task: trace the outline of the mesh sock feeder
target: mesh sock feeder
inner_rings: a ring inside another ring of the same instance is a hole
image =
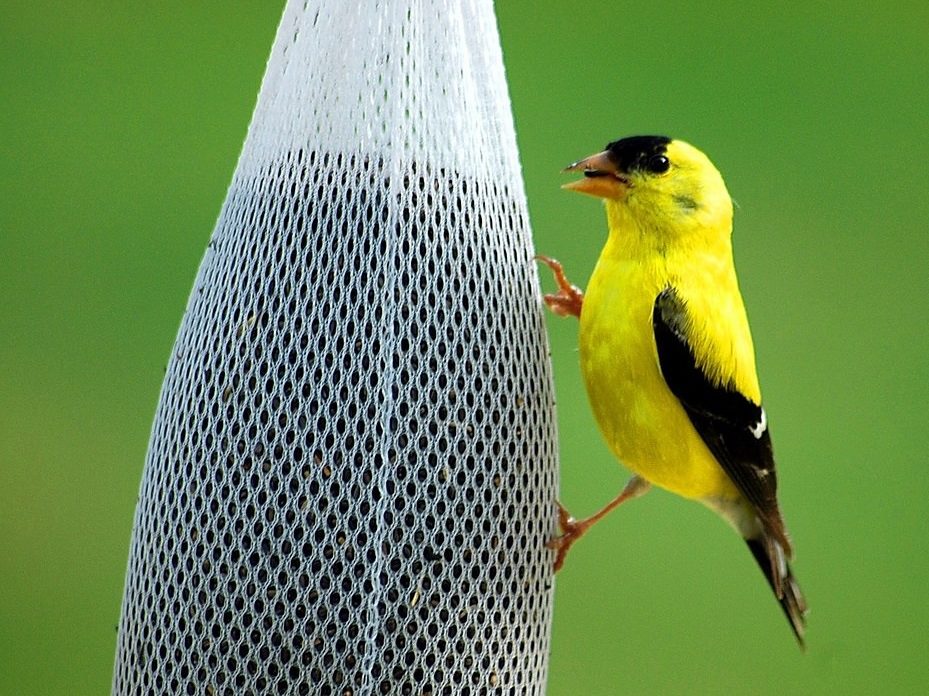
[[[244,148],[192,291],[167,370],[151,435],[133,530],[116,656],[113,694],[542,694],[545,689],[553,587],[552,554],[543,544],[554,531],[557,456],[553,390],[523,188],[492,0],[288,1],[276,37]]]

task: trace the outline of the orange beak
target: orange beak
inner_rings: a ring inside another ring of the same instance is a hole
[[[623,198],[630,185],[630,181],[619,172],[608,151],[603,151],[574,163],[565,168],[562,172],[583,172],[584,178],[564,184],[561,188],[605,199],[619,199]]]

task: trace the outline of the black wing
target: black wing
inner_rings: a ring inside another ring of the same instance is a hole
[[[712,383],[697,363],[686,336],[687,319],[685,303],[672,286],[657,295],[653,309],[653,328],[661,372],[668,386],[681,403],[698,433],[737,487],[753,506],[767,529],[783,543],[788,552],[790,547],[778,509],[776,494],[777,485],[772,445],[764,410],[730,385]]]

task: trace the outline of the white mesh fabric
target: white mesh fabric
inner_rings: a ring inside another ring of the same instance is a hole
[[[553,396],[525,203],[495,21],[490,0],[328,1],[287,3],[242,155],[196,280],[168,366],[149,447],[135,519],[116,655],[113,694],[525,694],[544,693],[552,596],[551,554],[543,545],[552,532],[557,473]]]

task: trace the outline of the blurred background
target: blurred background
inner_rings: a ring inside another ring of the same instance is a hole
[[[606,234],[599,203],[560,191],[559,168],[625,134],[660,133],[688,139],[712,156],[737,202],[735,247],[779,463],[782,505],[797,547],[796,570],[811,604],[807,654],[802,655],[743,542],[704,508],[657,491],[613,514],[576,546],[558,577],[549,694],[917,694],[929,687],[929,544],[927,540],[929,376],[929,197],[926,190],[929,59],[925,47],[929,4],[796,3],[762,8],[743,3],[504,1],[497,10],[537,249],[561,259],[573,280],[584,286]],[[0,609],[0,694],[102,694],[109,690],[134,503],[163,372],[195,274],[234,169],[284,2],[32,2],[5,2],[0,10]],[[596,511],[627,478],[602,444],[586,405],[577,364],[575,321],[549,320],[559,406],[563,502],[578,516]]]

